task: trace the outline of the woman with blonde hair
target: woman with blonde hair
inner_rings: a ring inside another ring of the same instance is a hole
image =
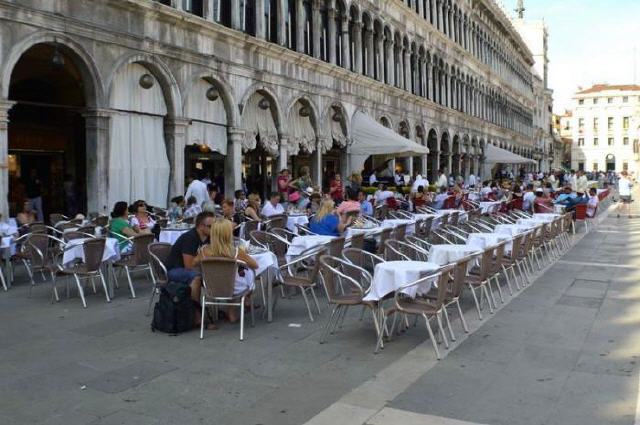
[[[310,230],[319,235],[334,236],[338,236],[353,222],[353,217],[346,215],[339,216],[335,210],[335,204],[333,200],[324,198],[321,203],[318,211],[310,224]]]
[[[234,292],[236,295],[253,288],[254,282],[254,270],[258,268],[257,262],[242,249],[235,247],[233,234],[234,224],[229,220],[222,218],[217,218],[212,224],[210,232],[210,243],[201,250],[202,258],[215,257],[232,258],[244,262],[251,271],[243,267],[239,268],[235,281]],[[229,321],[234,322],[238,320],[238,316],[235,308],[230,308],[228,312]],[[251,297],[247,297],[249,303]]]
[[[245,208],[244,213],[245,216],[253,220],[259,221],[261,220],[259,214],[261,204],[261,200],[259,195],[255,193],[251,193],[248,197],[247,207]]]

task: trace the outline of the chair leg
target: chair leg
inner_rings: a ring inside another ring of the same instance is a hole
[[[3,260],[0,260],[0,280],[5,291],[8,291],[8,287],[5,280],[3,264],[2,263]]]
[[[106,301],[109,302],[111,301],[109,296],[108,289],[107,287],[105,278],[101,270],[100,269],[99,274],[100,278],[102,283],[103,289],[105,293]]]
[[[429,323],[428,317],[424,314],[423,315],[423,316],[425,320],[427,330],[433,346],[434,350],[436,354],[436,357],[439,361],[441,358],[438,348],[438,345],[435,339],[433,332]]]
[[[483,318],[481,312],[480,305],[476,295],[475,290],[472,285],[469,285],[474,301],[478,315],[479,320],[482,320]],[[482,297],[482,292],[481,295]]]
[[[244,295],[241,299],[240,304],[240,341],[243,341],[244,339],[244,302],[245,298]]]
[[[204,336],[204,330],[205,312],[205,308],[206,306],[204,297],[202,297],[201,302],[201,315],[200,334],[200,339],[202,340]]]
[[[340,309],[340,305],[335,305],[331,312],[330,316],[328,318],[323,330],[321,334],[320,343],[320,344],[324,344],[326,342],[331,324],[332,321],[336,313]]]
[[[451,323],[448,312],[446,308],[443,308],[443,313],[447,327],[448,328],[451,339],[451,341],[456,341],[456,338],[454,333],[452,329]]]
[[[308,300],[305,289],[302,287],[300,287],[305,304],[307,308],[310,321],[312,322],[314,321],[312,313]]]
[[[494,275],[494,276],[499,295],[502,304],[503,303],[504,305],[504,298],[500,284],[499,279],[499,272]],[[507,281],[508,283],[508,278]]]
[[[493,306],[494,304],[495,306],[495,299],[493,304],[492,304],[493,293],[491,291],[491,296],[489,295],[490,293],[489,289],[487,288],[488,282],[487,280],[487,283],[483,284],[481,288],[487,300],[487,301],[489,308],[490,313],[493,314],[494,312]]]
[[[127,278],[131,293],[133,299],[134,298],[135,300],[136,296],[135,291],[133,285],[129,268],[127,267],[129,266],[126,266],[124,267]]]
[[[153,301],[155,297],[155,293],[157,288],[155,284],[156,283],[154,283],[152,288],[147,311],[145,315],[149,317],[150,313],[152,307]]]
[[[92,275],[90,278],[89,276],[90,282],[91,282],[94,294],[97,294],[97,289],[95,283],[94,277]]]
[[[52,304],[53,302],[54,298],[56,302],[59,302],[59,296],[57,291],[56,282],[56,277],[54,273],[52,272],[51,271],[52,283]]]
[[[441,316],[442,312],[442,309],[441,311],[435,314],[438,327],[440,335],[442,339],[446,349],[450,348],[449,347],[449,343],[443,327]]]
[[[338,327],[340,329],[344,328],[343,327],[344,321],[349,307],[347,304],[343,310]]]
[[[508,271],[506,267],[503,264],[502,268],[502,272],[505,278],[506,283],[509,290],[510,296],[513,296],[513,291],[511,283],[508,275]]]
[[[255,327],[255,313],[253,301],[254,300],[250,299],[250,305],[251,323],[251,327]]]
[[[310,290],[311,293],[318,311],[319,316],[321,313],[321,311],[317,298],[313,287],[311,287]]]
[[[83,288],[79,279],[77,275],[76,274],[72,275],[74,276],[78,289],[81,300],[84,308],[88,307],[87,306],[86,302]]]
[[[469,333],[469,330],[467,325],[466,320],[462,311],[461,306],[458,299],[456,299],[455,302],[463,327],[465,333]]]

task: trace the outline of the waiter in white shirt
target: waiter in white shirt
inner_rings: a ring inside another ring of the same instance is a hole
[[[270,201],[266,202],[261,212],[262,216],[267,217],[267,218],[273,216],[273,215],[284,214],[284,209],[280,202],[280,196],[278,192],[272,192],[270,196]]]
[[[205,202],[209,201],[209,193],[207,188],[207,184],[203,182],[200,178],[202,178],[202,172],[201,172],[194,176],[193,177],[193,181],[189,184],[184,198],[188,200],[191,196],[195,197],[197,204],[201,207]]]
[[[443,170],[439,170],[438,173],[438,177],[436,185],[439,188],[447,188],[448,184],[448,180],[446,175],[441,171]]]
[[[415,193],[418,191],[418,187],[422,186],[422,187],[426,189],[429,185],[429,181],[425,178],[424,178],[419,174],[418,174],[411,188],[411,193]]]

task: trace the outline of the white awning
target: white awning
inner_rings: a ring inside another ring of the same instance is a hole
[[[532,163],[537,164],[537,161],[523,157],[498,147],[491,144],[488,144],[485,148],[485,153],[484,151],[485,159],[484,163],[489,164],[499,163],[506,164],[515,164]]]
[[[352,134],[353,143],[350,149],[350,166],[352,171],[361,171],[368,157],[372,155],[387,155],[392,154],[397,157],[408,156],[414,156],[428,154],[428,148],[401,136],[392,130],[382,125],[371,118],[363,112],[357,111],[353,117]]]

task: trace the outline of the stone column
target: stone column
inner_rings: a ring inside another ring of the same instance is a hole
[[[405,90],[411,92],[412,84],[412,76],[411,59],[411,55],[408,47],[404,52],[404,70],[405,86]]]
[[[429,179],[428,174],[428,154],[426,154],[421,156],[421,173],[424,178]]]
[[[433,65],[428,60],[426,65],[427,73],[426,77],[427,81],[427,98],[430,100],[435,101],[433,86]]]
[[[404,55],[402,46],[398,46],[397,62],[398,72],[397,79],[396,83],[399,88],[403,88],[405,87],[404,82],[405,84],[404,67]]]
[[[266,39],[266,26],[268,24],[265,20],[265,5],[264,1],[256,1],[255,4],[255,27],[256,37],[263,40]]]
[[[362,52],[362,22],[354,22],[354,40],[352,40],[352,44],[354,65],[354,72],[361,74],[363,73]]]
[[[8,197],[9,191],[9,186],[8,169],[4,167],[8,164],[8,129],[9,121],[8,117],[9,111],[15,102],[4,100],[0,100],[0,212],[4,220],[9,217]]]
[[[431,171],[431,178],[429,179],[431,184],[435,184],[436,181],[438,177],[438,169],[440,169],[440,151],[434,151],[433,154],[432,158]]]
[[[337,64],[336,53],[336,48],[337,44],[336,37],[336,29],[335,12],[335,8],[332,7],[328,9],[328,59],[329,63],[333,64]]]
[[[244,130],[238,128],[230,127],[228,131],[227,150],[227,154],[225,158],[225,196],[231,199],[235,191],[242,189],[242,141],[245,135]]]
[[[378,76],[377,80],[383,82],[384,80],[385,68],[386,64],[384,62],[385,51],[384,38],[384,34],[378,34],[378,38],[375,40],[377,47],[378,55],[378,59],[373,59],[377,61]]]
[[[320,8],[318,2],[314,0],[312,4],[312,26],[313,30],[312,35],[312,51],[313,57],[317,58],[321,58],[321,38],[322,28],[321,21]]]
[[[351,48],[349,30],[349,21],[347,16],[345,16],[341,24],[342,30],[341,29],[342,45],[342,50],[340,53],[342,56],[342,64],[345,69],[350,69],[350,52]]]
[[[278,162],[278,166],[277,171],[288,168],[288,154],[287,149],[288,139],[289,139],[288,135],[282,134],[279,139],[280,140],[279,151]],[[275,172],[273,177],[275,179]],[[270,184],[272,183],[274,182],[270,182]]]
[[[365,42],[367,43],[367,58],[366,56],[367,64],[367,75],[372,78],[375,76],[374,63],[376,59],[376,54],[375,50],[373,46],[374,41],[373,38],[373,22],[370,27],[366,29],[365,34],[366,38]]]
[[[111,111],[103,109],[93,109],[85,112],[83,116],[85,120],[86,148],[86,168],[87,174],[86,178],[87,190],[87,212],[96,212],[102,214],[107,214],[111,207],[108,203],[109,163],[110,127]]]
[[[243,30],[242,25],[242,20],[240,5],[240,0],[230,0],[232,4],[231,7],[231,22],[232,28],[241,31]]]
[[[395,85],[395,51],[393,37],[392,35],[391,38],[386,41],[385,46],[387,53],[386,57],[387,61],[385,64],[387,71],[387,84],[391,85]]]
[[[318,137],[316,141],[316,146],[315,150],[312,154],[311,173],[311,177],[314,185],[321,187],[322,185],[322,148],[327,142],[325,137]]]
[[[467,179],[470,174],[470,158],[469,154],[465,154],[464,163],[464,175]]]
[[[438,30],[442,31],[443,27],[442,4],[442,0],[436,0],[436,11],[437,19],[436,21]]]
[[[184,157],[184,153],[186,145],[186,140],[185,136],[186,130],[189,125],[189,120],[182,118],[165,118],[165,139],[168,157],[171,169],[170,178],[169,199],[176,196],[184,195],[185,191],[184,182],[184,165],[185,161]]]
[[[288,12],[285,8],[285,4],[284,0],[278,0],[277,21],[277,36],[278,44],[282,46],[286,46],[286,16]]]
[[[212,22],[216,19],[214,19],[213,2],[216,0],[203,0],[204,18],[209,21]]]
[[[303,10],[303,0],[289,0],[296,2],[296,26],[295,30],[296,44],[296,50],[299,52],[304,53],[305,49],[304,40],[304,28],[305,26],[303,20],[304,15]]]
[[[449,5],[447,3],[447,7],[448,27],[449,36],[453,41],[455,31],[453,23],[454,22],[453,13],[453,12]]]

